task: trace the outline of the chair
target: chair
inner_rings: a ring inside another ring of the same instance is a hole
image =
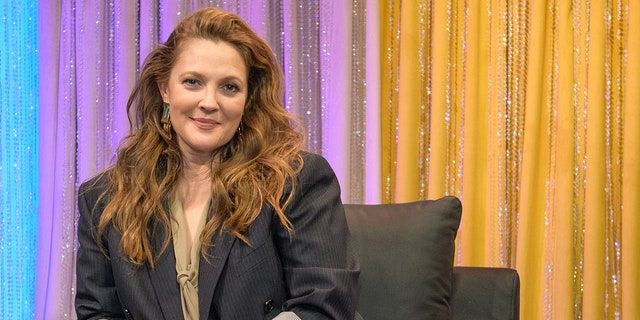
[[[462,208],[460,201],[456,197],[448,196],[440,199],[419,201],[409,203],[372,205],[345,204],[346,217],[360,258],[361,268],[360,280],[361,288],[358,310],[365,320],[390,319],[519,319],[519,279],[517,271],[509,268],[475,267],[454,267],[453,262],[456,234],[460,223]]]

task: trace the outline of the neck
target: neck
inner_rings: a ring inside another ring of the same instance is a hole
[[[178,184],[178,195],[184,203],[188,203],[191,201],[195,201],[203,199],[207,199],[210,197],[211,163],[210,161],[202,162],[189,162],[185,161],[181,175]]]

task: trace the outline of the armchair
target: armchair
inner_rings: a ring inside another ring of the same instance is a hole
[[[453,263],[456,234],[460,223],[462,208],[460,201],[455,197],[449,196],[436,200],[429,200],[398,204],[365,205],[345,204],[345,212],[361,263],[359,311],[365,320],[388,319],[519,319],[519,279],[517,271],[508,268],[472,267],[454,267]]]

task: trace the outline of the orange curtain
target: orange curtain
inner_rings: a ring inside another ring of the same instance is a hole
[[[551,0],[411,1],[387,0],[380,3],[381,94],[382,196],[383,202],[403,202],[452,195],[460,196],[464,209],[462,223],[458,234],[456,260],[458,265],[503,266],[517,268],[521,277],[521,319],[632,319],[639,314],[640,281],[636,274],[640,267],[640,217],[640,80],[640,2],[632,0]]]

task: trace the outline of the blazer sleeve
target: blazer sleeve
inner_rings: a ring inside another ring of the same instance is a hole
[[[293,226],[293,233],[289,234],[280,224],[276,234],[276,241],[286,282],[288,299],[283,306],[284,311],[291,311],[302,319],[354,319],[357,304],[359,265],[346,220],[343,205],[340,199],[340,188],[335,174],[326,160],[318,155],[308,154],[304,156],[304,164],[299,176],[293,200],[287,208],[286,213]]]
[[[99,181],[91,180],[81,185],[78,194],[78,204],[79,216],[77,233],[79,244],[76,261],[76,270],[77,290],[75,298],[75,308],[78,319],[125,319],[117,294],[110,262],[106,252],[100,250],[97,240],[97,222],[102,211],[102,206],[96,206],[97,199],[103,189]],[[104,250],[108,250],[106,243]]]

